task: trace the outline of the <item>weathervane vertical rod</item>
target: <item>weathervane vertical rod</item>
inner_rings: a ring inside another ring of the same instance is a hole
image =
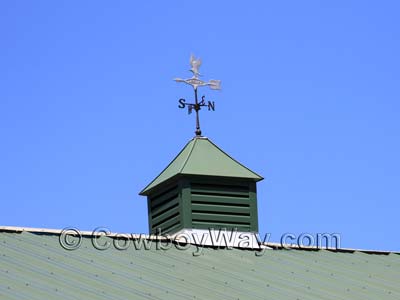
[[[195,132],[196,136],[201,136],[200,124],[199,119],[199,112],[200,107],[198,103],[198,101],[197,88],[194,89],[195,93],[195,104],[196,120],[196,130]]]

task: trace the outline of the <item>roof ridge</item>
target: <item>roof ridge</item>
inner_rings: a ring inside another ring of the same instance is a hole
[[[396,254],[400,255],[400,251],[390,250],[376,250],[370,249],[348,248],[319,248],[310,246],[308,247],[302,247],[294,246],[290,244],[284,244],[272,242],[263,243],[261,244],[275,249],[288,249],[308,251],[313,250],[325,250],[333,252],[360,252],[368,254]],[[65,229],[36,228],[32,227],[6,226],[0,226],[0,232],[7,232],[22,233],[20,232],[38,233],[61,234]],[[150,234],[142,234],[122,233],[110,232],[109,237],[118,237],[122,235],[128,235],[134,238],[142,236],[151,239],[160,239],[161,236]],[[100,235],[104,233],[98,233],[91,231],[78,231],[84,236]]]
[[[197,138],[193,138],[192,140],[194,140],[190,150],[183,164],[181,170],[180,168],[179,172],[182,173],[192,153],[197,141]]]

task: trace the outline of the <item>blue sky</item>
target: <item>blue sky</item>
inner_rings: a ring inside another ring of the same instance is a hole
[[[400,43],[399,1],[264,1],[231,3],[210,1],[149,3],[128,1],[1,1],[0,6],[0,139],[0,173],[1,225],[58,228],[74,226],[87,231],[103,225],[115,232],[147,233],[146,199],[137,193],[166,166],[194,134],[194,116],[177,107],[179,97],[192,98],[191,88],[174,82],[172,78],[189,76],[189,57],[192,52],[203,59],[201,70],[205,79],[222,79],[222,91],[203,90],[204,95],[216,102],[216,112],[201,112],[202,132],[233,157],[266,178],[258,186],[260,233],[271,233],[271,240],[277,241],[285,232],[302,233],[336,232],[341,234],[343,247],[391,250],[400,250],[398,217],[400,197],[400,123],[399,119]]]

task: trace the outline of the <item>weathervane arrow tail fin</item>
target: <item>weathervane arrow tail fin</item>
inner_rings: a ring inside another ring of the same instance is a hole
[[[209,80],[209,85],[211,89],[216,90],[220,90],[221,88],[221,80]]]

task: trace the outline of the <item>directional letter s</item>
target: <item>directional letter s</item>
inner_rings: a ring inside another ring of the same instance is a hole
[[[185,99],[182,98],[178,100],[179,103],[178,108],[184,108],[185,106]]]

